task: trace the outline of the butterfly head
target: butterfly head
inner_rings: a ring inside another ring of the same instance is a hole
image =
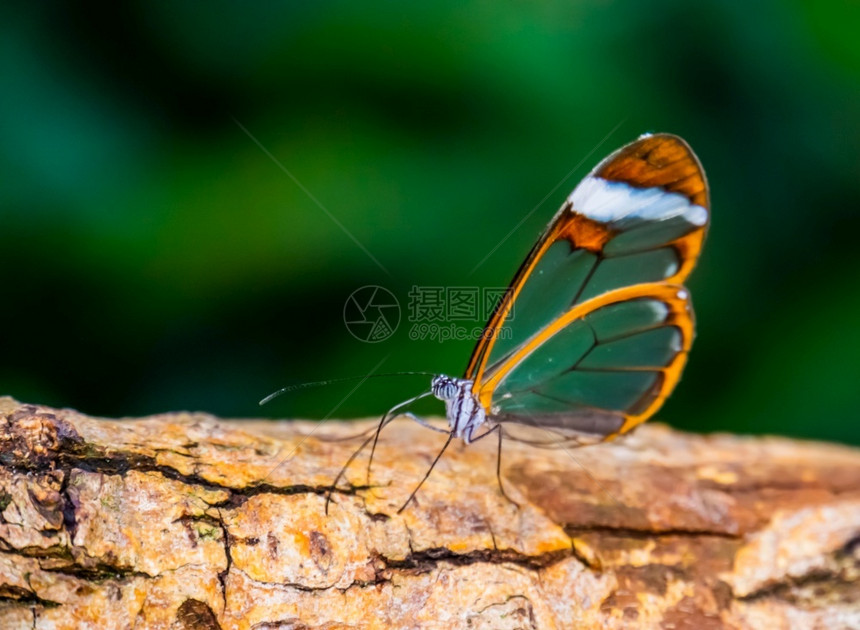
[[[455,437],[463,438],[468,443],[474,439],[474,433],[486,420],[486,412],[472,393],[473,380],[449,377],[445,375],[434,376],[431,382],[431,393],[437,398],[446,403],[446,413],[450,428]]]
[[[446,401],[454,399],[457,395],[460,388],[457,382],[459,380],[445,375],[438,375],[433,377],[431,384],[431,392],[438,400]]]

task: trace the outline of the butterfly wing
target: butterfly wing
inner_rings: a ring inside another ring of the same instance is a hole
[[[611,291],[574,307],[515,352],[481,387],[479,395],[491,409],[493,420],[502,423],[505,434],[523,441],[536,443],[595,442],[626,431],[647,419],[659,408],[679,380],[693,337],[693,318],[687,291],[674,285],[646,283]]]
[[[692,311],[686,291],[680,285],[692,269],[701,249],[709,218],[707,185],[701,166],[689,146],[675,135],[659,134],[642,137],[603,160],[573,191],[518,271],[504,299],[500,302],[470,360],[465,377],[474,380],[473,392],[496,422],[502,422],[506,434],[524,441],[546,442],[562,438],[581,442],[596,441],[626,431],[654,414],[677,382],[693,337]]]

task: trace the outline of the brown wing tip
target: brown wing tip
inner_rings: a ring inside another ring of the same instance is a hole
[[[646,134],[612,154],[595,169],[594,174],[606,180],[625,182],[637,188],[660,187],[669,192],[681,193],[693,203],[709,209],[708,189],[705,175],[699,160],[686,142],[679,137],[671,134]]]

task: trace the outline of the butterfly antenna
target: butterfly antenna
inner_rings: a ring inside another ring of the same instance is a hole
[[[259,402],[261,406],[269,402],[282,394],[302,389],[323,386],[336,383],[373,378],[397,376],[424,375],[422,376],[435,376],[433,372],[419,371],[404,371],[398,372],[384,373],[360,376],[345,377],[297,384],[286,386],[268,395]]]

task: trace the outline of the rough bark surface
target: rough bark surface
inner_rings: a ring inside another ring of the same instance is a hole
[[[722,628],[860,628],[860,452],[844,447],[774,438],[688,435],[652,423],[613,443],[571,451],[537,449],[511,443],[504,446],[502,474],[511,503],[500,494],[495,477],[495,443],[454,444],[407,510],[397,511],[446,438],[404,419],[387,428],[377,450],[370,489],[365,484],[365,457],[355,460],[325,514],[325,492],[358,442],[321,440],[319,436],[347,436],[370,424],[220,421],[208,415],[177,413],[132,420],[106,420],[0,398],[0,627],[5,628],[635,628],[717,629]]]

